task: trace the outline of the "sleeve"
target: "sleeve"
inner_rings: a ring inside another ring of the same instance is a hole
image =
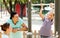
[[[22,25],[24,23],[22,19],[20,18],[19,17],[20,25]]]
[[[42,18],[42,21],[45,21],[45,16],[43,20]]]
[[[10,19],[9,18],[6,22],[6,23],[10,23]]]

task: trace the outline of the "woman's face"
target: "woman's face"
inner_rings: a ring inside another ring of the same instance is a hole
[[[18,20],[18,16],[19,18],[18,14],[15,14],[13,18],[13,21],[17,22]]]

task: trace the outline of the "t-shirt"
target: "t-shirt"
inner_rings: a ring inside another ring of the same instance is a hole
[[[40,30],[40,35],[49,36],[51,36],[51,26],[53,23],[54,22],[48,19],[49,18],[44,18],[43,21],[43,25]]]
[[[21,25],[24,23],[22,19],[20,18],[19,17],[17,24],[16,22],[16,26],[13,22],[12,19],[10,19],[6,22],[9,23],[10,23],[11,27],[14,28],[21,28]]]
[[[5,34],[2,34],[2,38],[9,38],[9,36]]]
[[[11,27],[15,29],[21,28],[21,25],[24,23],[22,19],[20,18],[19,17],[17,24],[16,22],[16,26],[13,22],[12,19],[10,19],[6,22],[10,23]],[[21,38],[21,36],[22,36],[20,31],[18,31],[15,33],[11,32],[10,34],[10,38]]]
[[[22,33],[19,31],[18,31],[14,33],[12,31],[10,34],[10,38],[22,38]]]

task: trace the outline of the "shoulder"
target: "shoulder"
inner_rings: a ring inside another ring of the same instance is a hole
[[[19,19],[21,19],[20,16]]]
[[[24,23],[23,19],[19,18],[19,23],[22,24]]]
[[[8,21],[11,21],[11,19],[8,19]]]
[[[2,33],[1,37],[4,38],[9,38],[8,35],[6,35]]]
[[[19,18],[20,19],[18,20],[23,22],[23,19]]]
[[[13,20],[9,19],[5,22],[9,23]]]

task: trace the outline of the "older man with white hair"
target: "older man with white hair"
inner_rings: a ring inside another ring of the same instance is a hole
[[[41,38],[49,38],[52,34],[51,27],[53,23],[54,14],[53,11],[50,11],[45,18],[44,15],[42,13],[43,5],[41,5],[41,7],[40,14],[39,14],[43,21],[43,24],[40,30],[40,34]]]

